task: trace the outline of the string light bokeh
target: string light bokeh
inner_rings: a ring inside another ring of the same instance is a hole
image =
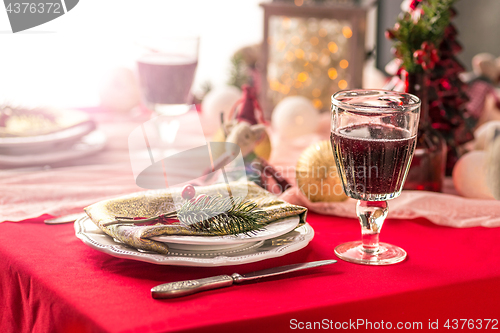
[[[269,34],[267,39],[269,54],[267,69],[267,81],[269,85],[267,96],[273,106],[287,96],[299,95],[309,98],[317,109],[324,110],[329,108],[331,94],[339,90],[350,88],[349,54],[351,50],[349,40],[353,34],[350,22],[346,20],[292,17],[282,16],[271,16],[269,23]]]

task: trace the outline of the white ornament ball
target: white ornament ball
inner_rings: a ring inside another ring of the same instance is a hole
[[[494,199],[493,195],[488,185],[487,176],[488,165],[487,164],[487,153],[483,151],[472,151],[463,155],[457,162],[454,167],[452,176],[455,188],[460,195],[470,198],[483,199]]]
[[[487,176],[487,183],[491,191],[494,198],[500,201],[500,137],[497,137],[491,145],[491,149],[487,153],[487,167],[488,171]]]
[[[489,147],[493,142],[497,133],[500,133],[500,121],[490,121],[483,124],[476,129],[474,133],[475,140],[474,149],[479,150],[488,150]]]
[[[242,98],[242,92],[237,88],[233,86],[223,86],[211,90],[203,99],[201,107],[202,113],[202,118],[205,123],[216,128],[220,127],[220,117],[221,111],[225,115],[224,119],[227,120],[227,116],[230,111],[238,100]]]
[[[272,118],[272,127],[281,137],[288,138],[292,138],[308,134],[313,133],[317,130],[319,122],[319,113],[310,100],[302,96],[289,96],[280,101],[273,111]]]

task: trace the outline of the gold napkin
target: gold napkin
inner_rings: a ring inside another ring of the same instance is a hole
[[[175,210],[174,199],[178,203],[181,197],[181,189],[171,189],[169,190],[157,190],[141,192],[128,195],[119,198],[102,201],[85,208],[85,212],[100,229],[110,236],[128,245],[141,250],[152,251],[164,254],[168,253],[168,246],[164,243],[152,240],[151,237],[167,235],[196,235],[210,237],[215,235],[205,232],[195,232],[176,225],[169,225],[159,224],[147,226],[129,225],[113,225],[105,226],[104,224],[114,221],[118,217],[144,217],[148,218],[161,215]],[[230,184],[231,190],[248,188],[248,192],[244,200],[255,202],[258,208],[265,211],[265,216],[262,222],[269,223],[289,216],[299,216],[301,222],[305,222],[306,208],[290,204],[282,200],[251,182],[238,182]],[[216,195],[226,193],[226,184],[219,184],[215,185],[196,187],[196,194]]]

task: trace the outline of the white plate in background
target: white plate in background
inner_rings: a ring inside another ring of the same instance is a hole
[[[0,154],[5,155],[13,155],[36,154],[64,149],[71,145],[83,137],[96,129],[96,124],[92,121],[88,121],[69,128],[48,134],[32,136],[12,137],[0,137]]]
[[[0,166],[13,167],[40,165],[44,165],[68,160],[83,157],[98,152],[104,148],[107,140],[106,136],[103,132],[96,130],[76,140],[63,149],[48,149],[46,145],[41,151],[30,153],[27,152],[21,155],[3,154],[0,151]]]

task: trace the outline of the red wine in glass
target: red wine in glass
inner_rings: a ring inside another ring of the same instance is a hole
[[[401,190],[414,151],[416,136],[412,136],[410,131],[390,125],[365,123],[367,124],[356,124],[339,129],[331,134],[331,142],[337,166],[343,179],[344,189],[347,195],[353,198],[363,200],[386,200],[397,196]]]
[[[358,264],[373,265],[386,265],[398,263],[405,259],[407,254],[401,247],[379,241],[379,235],[388,213],[387,200],[396,198],[400,195],[411,162],[415,147],[421,102],[416,96],[392,91],[366,89],[362,90],[339,91],[332,96],[332,123],[331,141],[338,172],[345,192],[348,196],[357,200],[356,211],[361,227],[361,241],[354,241],[341,244],[335,248],[335,254],[341,259]]]
[[[185,105],[190,103],[191,90],[197,65],[197,59],[181,55],[157,53],[151,53],[145,55],[138,59],[137,64],[140,84],[146,103],[153,109],[157,109],[162,105]]]

